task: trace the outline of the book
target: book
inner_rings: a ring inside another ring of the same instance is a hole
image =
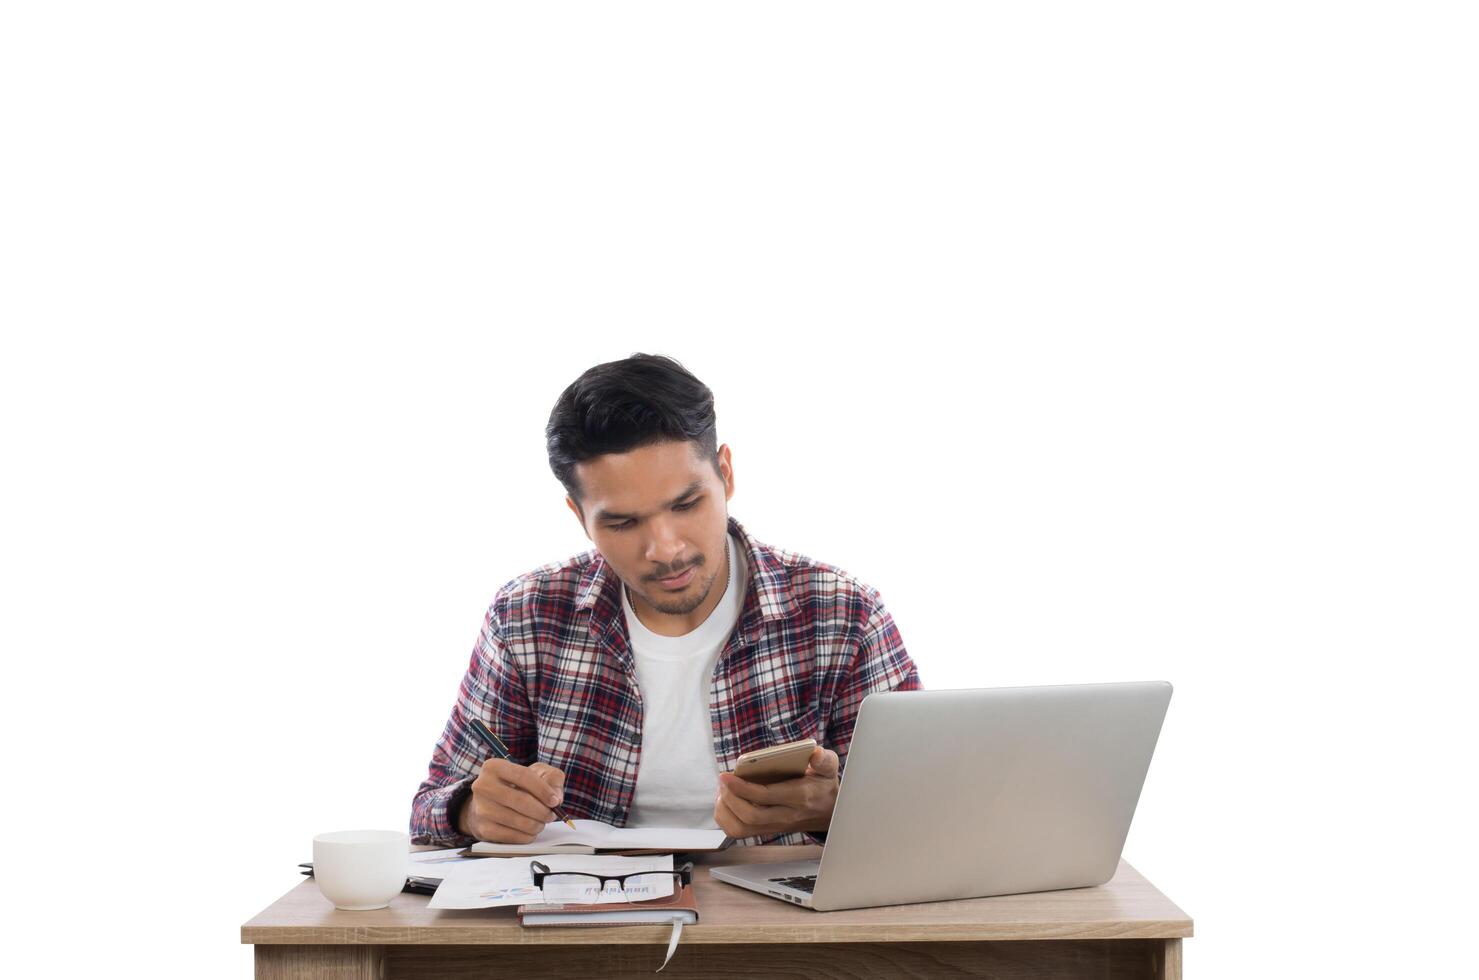
[[[521,905],[516,910],[522,926],[550,925],[555,926],[600,926],[634,924],[694,923],[699,917],[693,885],[681,886],[677,896],[638,902],[592,904],[548,903]]]
[[[591,855],[597,853],[597,848],[590,845],[568,843],[557,845],[542,845],[537,840],[529,844],[506,844],[495,842],[480,841],[466,849],[464,853],[471,857],[501,857],[534,856],[553,854],[568,854]]]
[[[605,851],[645,851],[661,853],[719,850],[727,837],[721,829],[663,828],[659,827],[621,828],[600,821],[576,819],[574,830],[562,823],[549,823],[533,842],[526,844],[510,844],[480,841],[470,847],[466,853],[476,856],[509,856],[555,854],[590,854]]]

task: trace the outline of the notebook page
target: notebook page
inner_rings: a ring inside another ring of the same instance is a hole
[[[718,849],[727,837],[721,829],[666,828],[662,827],[618,828],[600,821],[575,819],[575,830],[560,822],[549,823],[533,842],[521,846],[482,842],[473,845],[472,853],[520,853],[539,854],[560,846],[583,845],[609,849],[657,849],[674,851]]]

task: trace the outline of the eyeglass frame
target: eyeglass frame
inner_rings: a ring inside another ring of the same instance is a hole
[[[543,862],[531,861],[531,875],[534,885],[543,891],[544,881],[550,875],[577,875],[587,878],[599,878],[598,894],[605,892],[606,881],[616,881],[619,889],[625,896],[625,881],[630,878],[648,875],[670,875],[675,878],[679,888],[691,886],[693,862],[688,862],[670,872],[660,870],[638,871],[622,875],[602,875],[591,872],[575,871],[553,871]]]

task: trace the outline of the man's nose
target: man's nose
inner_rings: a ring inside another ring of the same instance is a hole
[[[648,541],[645,555],[646,559],[663,567],[663,571],[671,572],[676,570],[671,566],[683,555],[685,544],[676,527],[668,522],[659,520],[650,522],[651,534]]]

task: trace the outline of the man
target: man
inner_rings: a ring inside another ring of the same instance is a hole
[[[411,832],[416,843],[529,842],[553,819],[556,805],[569,815],[624,826],[716,827],[749,843],[802,843],[824,839],[860,704],[873,691],[918,689],[918,673],[876,591],[832,566],[760,543],[727,514],[736,483],[729,448],[717,443],[712,391],[670,358],[639,354],[589,369],[560,395],[546,429],[549,462],[594,550],[535,570],[503,585],[493,600],[453,710],[413,803]],[[804,737],[818,740],[805,775],[765,787],[731,775],[740,754]],[[467,722],[479,717],[509,746],[511,761],[489,759]]]

